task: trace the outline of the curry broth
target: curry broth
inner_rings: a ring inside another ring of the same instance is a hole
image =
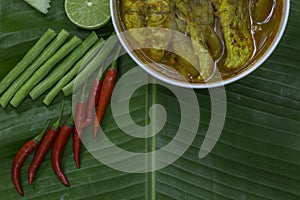
[[[230,69],[224,66],[224,59],[227,53],[223,53],[218,59],[215,59],[215,66],[219,71],[223,79],[227,79],[236,75],[244,71],[253,65],[268,49],[275,37],[278,32],[282,17],[283,4],[283,0],[274,0],[271,5],[272,9],[272,12],[268,19],[262,23],[260,22],[255,22],[251,13],[251,5],[249,10],[251,21],[251,32],[254,45],[254,50],[251,58],[243,65],[235,69]],[[134,50],[134,54],[145,64],[152,63],[156,64],[151,66],[154,70],[158,71],[166,76],[179,80],[183,80],[183,77],[191,82],[198,83],[204,82],[201,80],[196,80],[188,74],[184,74],[179,71],[179,66],[176,66],[176,59],[185,59],[174,54],[169,51],[167,55],[173,58],[176,56],[179,58],[175,58],[175,64],[174,59],[170,59],[166,58],[159,60],[155,60],[148,55],[149,49],[144,49],[140,50]],[[117,11],[118,11],[117,15],[119,19],[122,32],[126,30],[124,22],[122,10],[122,0],[117,0],[116,4],[118,8]],[[184,63],[189,64],[192,66],[189,62]],[[225,41],[222,41],[223,46]],[[254,0],[248,0],[252,2]]]

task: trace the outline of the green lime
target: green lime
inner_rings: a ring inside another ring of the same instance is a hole
[[[99,28],[105,25],[105,24],[109,22],[110,18],[110,13],[109,0],[65,0],[65,10],[68,17],[75,25],[82,28],[91,30]]]

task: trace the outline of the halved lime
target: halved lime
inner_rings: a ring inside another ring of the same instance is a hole
[[[99,28],[103,26],[107,23],[108,23],[110,19],[110,15],[109,0],[65,0],[65,10],[68,17],[75,25],[82,28],[91,30]]]

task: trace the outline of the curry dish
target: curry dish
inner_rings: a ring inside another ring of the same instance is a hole
[[[120,19],[123,30],[132,30],[137,28],[154,27],[168,29],[181,33],[189,37],[191,41],[186,41],[176,40],[175,35],[169,32],[163,32],[148,34],[141,34],[135,39],[146,47],[151,40],[151,48],[145,48],[138,52],[134,52],[140,57],[148,57],[142,60],[150,60],[165,66],[170,67],[178,71],[187,81],[197,83],[207,81],[212,79],[217,68],[224,79],[233,76],[246,68],[265,51],[275,36],[280,23],[282,7],[282,0],[119,0],[118,4],[120,15]],[[149,39],[149,35],[156,38]],[[196,60],[196,62],[191,62],[191,60]]]

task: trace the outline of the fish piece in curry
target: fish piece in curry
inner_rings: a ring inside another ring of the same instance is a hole
[[[220,19],[221,24],[223,31],[224,38],[226,49],[226,59],[224,65],[228,68],[237,68],[245,64],[251,57],[254,51],[254,45],[251,30],[251,25],[249,9],[249,0],[213,0],[213,2],[217,11],[216,14]]]

